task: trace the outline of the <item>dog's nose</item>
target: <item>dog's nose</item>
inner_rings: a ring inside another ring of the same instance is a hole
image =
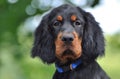
[[[73,41],[73,37],[62,37],[62,41],[67,42],[72,42]]]
[[[74,39],[73,35],[69,34],[67,34],[63,35],[64,36],[60,39],[64,42],[72,42]]]

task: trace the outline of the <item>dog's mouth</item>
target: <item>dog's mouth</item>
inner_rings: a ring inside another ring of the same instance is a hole
[[[65,60],[65,59],[70,60],[74,60],[75,56],[75,54],[72,50],[68,49],[66,50],[62,53],[61,58]]]
[[[72,60],[74,60],[76,56],[74,51],[73,51],[69,49],[68,49],[64,51],[61,56],[63,59]]]
[[[72,50],[68,49],[64,51],[62,55],[62,56],[71,55],[72,55],[73,57],[74,53]]]
[[[76,54],[73,50],[69,49],[66,49],[65,51],[58,55],[57,54],[57,58],[59,58],[63,64],[64,63],[69,61],[73,61],[80,57],[81,54],[79,53],[80,54]]]

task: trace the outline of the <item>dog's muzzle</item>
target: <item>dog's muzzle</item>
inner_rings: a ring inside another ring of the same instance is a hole
[[[82,50],[81,43],[82,42],[77,33],[76,32],[68,33],[64,33],[60,32],[57,37],[56,42],[55,40],[56,52],[56,57],[62,61],[63,62],[65,62],[69,60],[74,60],[80,57],[81,55]]]

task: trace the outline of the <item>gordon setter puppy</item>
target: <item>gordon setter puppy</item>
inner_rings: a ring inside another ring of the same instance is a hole
[[[40,24],[37,28],[35,32],[35,38],[34,45],[32,51],[32,57],[33,57],[37,56],[41,58],[43,62],[48,64],[55,63],[56,69],[53,79],[110,79],[107,75],[102,69],[96,61],[96,59],[99,55],[100,56],[104,55],[104,48],[105,46],[103,33],[98,23],[99,22],[96,22],[94,17],[88,12],[85,11],[78,7],[67,4],[65,4],[58,7],[53,9],[53,10],[44,16]]]

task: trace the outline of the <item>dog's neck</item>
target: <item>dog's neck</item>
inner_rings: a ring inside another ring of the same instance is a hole
[[[56,61],[55,65],[58,72],[61,73],[69,71],[76,69],[80,64],[81,66],[82,60],[80,59],[77,60],[72,62],[70,62],[66,64],[58,64]]]

